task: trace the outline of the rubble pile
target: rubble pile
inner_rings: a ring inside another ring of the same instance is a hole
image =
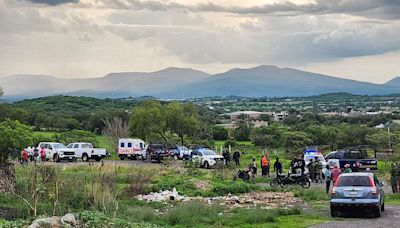
[[[181,201],[185,199],[185,197],[178,194],[178,193],[174,187],[172,191],[167,190],[158,192],[153,192],[147,195],[137,195],[135,198],[139,200],[150,202],[156,202],[175,201]]]
[[[267,191],[259,192],[255,192],[247,193],[237,196],[232,195],[213,197],[188,197],[180,195],[174,187],[173,191],[166,190],[155,193],[151,193],[147,195],[140,195],[136,196],[136,199],[151,202],[163,202],[167,204],[169,200],[170,201],[179,201],[183,202],[192,201],[202,202],[209,205],[217,204],[223,206],[234,207],[247,208],[260,206],[266,209],[276,208],[281,207],[291,207],[301,202],[301,199],[295,197],[292,192],[265,192]]]

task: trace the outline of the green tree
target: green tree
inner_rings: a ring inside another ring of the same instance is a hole
[[[26,125],[20,123],[19,121],[15,120],[6,119],[6,120],[0,123],[0,164],[5,164],[10,157],[17,156],[22,149],[26,147],[32,143],[32,133],[30,127]]]
[[[311,144],[313,142],[305,132],[298,131],[294,131],[296,132],[285,132],[283,136],[284,138],[283,146],[286,150],[287,151],[292,153],[293,155],[301,152],[306,146]]]
[[[151,140],[152,136],[157,135],[162,137],[166,141],[168,141],[165,136],[166,126],[165,109],[160,102],[152,100],[147,100],[149,101],[145,101],[135,108],[132,111],[130,122],[130,130],[133,135],[147,141]]]
[[[336,127],[331,126],[329,127],[328,127],[325,134],[326,134],[326,140],[327,144],[331,150],[334,150],[337,146],[338,142],[340,139],[342,134],[338,128]]]
[[[371,146],[374,150],[385,149],[389,149],[396,148],[396,147],[400,142],[400,135],[396,133],[391,133],[384,131],[380,131],[376,133],[366,136],[366,142],[367,140],[369,146]]]
[[[246,121],[241,121],[237,124],[237,128],[234,131],[234,136],[237,141],[247,141],[250,139],[250,135],[252,127],[252,125],[250,122]]]
[[[212,133],[214,141],[215,140],[227,140],[229,136],[228,130],[226,128],[218,126],[216,126],[212,128]]]
[[[179,136],[181,141],[181,145],[185,144],[184,143],[184,136],[192,136],[195,131],[197,127],[198,123],[197,116],[196,118],[197,113],[195,108],[191,103],[185,104],[180,104],[176,102],[173,102],[166,105],[165,110],[166,125],[167,129]]]

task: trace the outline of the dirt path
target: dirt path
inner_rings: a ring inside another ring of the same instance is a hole
[[[341,218],[341,221],[334,221],[314,226],[311,227],[316,228],[344,228],[342,227],[351,228],[364,228],[368,227],[375,228],[383,228],[400,227],[400,205],[395,205],[389,206],[387,204],[386,209],[383,213],[381,218],[374,218],[366,217],[370,215],[362,214],[356,214],[355,217],[349,218]]]

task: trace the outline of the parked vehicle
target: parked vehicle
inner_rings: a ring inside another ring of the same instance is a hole
[[[192,161],[197,163],[202,167],[206,168],[207,169],[214,166],[218,163],[224,164],[224,160],[223,156],[219,155],[218,155],[213,151],[209,149],[203,148],[199,148],[193,151],[192,152]]]
[[[151,144],[147,147],[146,154],[146,155],[145,159],[148,159],[150,161],[156,161],[161,164],[161,160],[165,157],[167,156],[167,151],[163,145],[161,144]]]
[[[107,155],[106,149],[100,148],[93,148],[93,146],[91,143],[79,142],[74,142],[76,143],[71,143],[66,147],[73,149],[75,152],[76,158],[80,158],[85,162],[89,161],[91,159],[95,159],[93,160],[100,161],[103,157],[104,159]]]
[[[51,159],[55,162],[59,162],[60,160],[64,160],[75,161],[76,159],[76,155],[74,150],[68,148],[64,145],[62,143],[52,142],[39,142],[38,147],[39,151],[42,146],[45,150],[46,154],[46,159],[47,161]]]
[[[146,145],[144,141],[140,139],[126,138],[121,138],[123,139],[119,139],[118,146],[118,155],[122,161],[126,158],[131,159],[137,160],[135,159],[141,158],[144,160],[146,156]]]
[[[327,165],[328,163],[331,168],[335,165],[336,165],[342,169],[344,169],[345,164],[349,164],[352,169],[367,170],[367,171],[372,170],[376,170],[378,169],[377,164],[377,160],[374,158],[367,158],[367,153],[359,150],[354,150],[350,148],[342,150],[330,152],[326,157]]]
[[[190,159],[191,154],[192,150],[188,149],[186,146],[174,145],[169,148],[169,155],[173,157],[174,157],[175,160],[180,159],[182,160],[183,159],[185,160]]]
[[[356,173],[349,173],[341,174],[335,184],[332,191],[332,196],[330,202],[330,206],[331,216],[334,217],[338,216],[338,213],[344,210],[353,209],[359,210],[360,209],[364,209],[373,212],[376,217],[380,217],[385,208],[384,196],[383,183],[379,181],[377,177],[372,173],[362,173],[358,172]]]
[[[297,184],[304,188],[309,188],[311,185],[311,180],[309,174],[305,174],[301,175],[297,174],[292,174],[288,173],[288,175],[282,178],[280,184],[281,187],[284,188],[288,187],[288,185],[293,184]]]

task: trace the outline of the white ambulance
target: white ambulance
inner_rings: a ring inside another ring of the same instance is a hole
[[[146,157],[146,151],[147,147],[144,141],[140,139],[124,138],[120,139],[119,138],[118,147],[118,155],[122,161],[126,158],[131,159],[137,160],[135,159],[141,158],[144,160]]]

